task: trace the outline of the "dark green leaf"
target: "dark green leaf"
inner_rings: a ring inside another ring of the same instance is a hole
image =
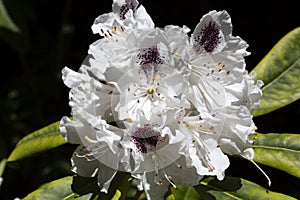
[[[263,95],[261,99],[260,108],[254,111],[253,116],[259,116],[273,111],[289,104],[295,101],[300,98],[300,76],[299,78],[300,70],[300,28],[296,28],[283,37],[271,50],[252,71],[258,75],[254,78],[257,80],[262,80],[265,85],[262,89]]]
[[[100,189],[97,183],[97,177],[82,177],[77,175],[75,176],[74,177],[72,185],[72,189],[76,194],[80,195],[84,195],[92,193],[93,195],[98,197],[95,199],[102,200],[112,200],[110,199],[119,200],[124,200],[126,199],[126,195],[129,189],[130,189],[131,183],[129,180],[130,176],[128,173],[122,172],[118,172],[112,181],[109,188],[107,193],[100,192]]]
[[[88,194],[81,196],[73,192],[71,187],[72,181],[72,176],[68,176],[51,182],[43,185],[39,188],[26,196],[23,200],[74,200],[72,199],[81,200],[88,200],[91,198],[92,194]]]
[[[92,193],[97,194],[100,192],[99,188],[97,184],[97,178],[95,177],[83,177],[76,175],[72,177],[74,178],[73,179],[71,187],[74,192],[79,195],[84,195]]]
[[[24,63],[28,62],[28,58],[25,58],[29,52],[33,50],[33,44],[31,40],[32,39],[30,35],[31,34],[29,29],[33,26],[35,15],[35,6],[34,2],[30,1],[10,0],[1,0],[4,9],[6,9],[6,15],[8,11],[9,16],[3,19],[5,21],[9,23],[11,28],[3,26],[0,26],[0,35],[1,39],[19,54],[23,66],[24,68]],[[35,33],[39,31],[39,29],[35,29],[34,32]],[[34,65],[32,61],[30,65]],[[0,21],[2,20],[0,15]],[[22,56],[25,56],[23,59]],[[30,68],[32,67],[34,66],[30,66]],[[36,40],[37,38],[33,39]],[[16,26],[17,23],[17,28]]]
[[[54,148],[66,143],[66,141],[62,136],[59,129],[59,122],[55,122],[55,123],[49,125],[26,136],[18,142],[15,148],[10,155],[7,161],[9,162],[14,161],[31,156],[44,151]]]
[[[287,195],[271,191],[256,184],[247,180],[235,177],[231,177],[227,176],[223,181],[220,181],[215,178],[211,177],[206,178],[201,181],[197,186],[192,187],[178,186],[177,189],[171,188],[172,194],[167,197],[167,200],[180,200],[184,199],[188,200],[192,199],[205,200],[233,200],[242,199],[257,200],[255,199],[264,200],[270,200],[268,199],[277,200],[296,200],[296,199]]]
[[[99,199],[103,200],[107,200],[116,199],[124,200],[126,199],[126,195],[130,187],[131,182],[130,181],[130,174],[123,172],[118,172],[112,181],[107,194],[104,193],[100,193],[99,195]],[[120,196],[120,197],[117,196],[121,195]]]
[[[14,32],[18,32],[20,31],[19,29],[16,25],[12,20],[7,12],[6,8],[3,2],[3,0],[0,0],[0,27],[2,27]]]
[[[300,178],[300,134],[287,134],[269,133],[267,134],[258,134],[254,135],[254,141],[253,146],[255,153],[254,160],[255,162],[270,166],[284,171],[296,177]]]

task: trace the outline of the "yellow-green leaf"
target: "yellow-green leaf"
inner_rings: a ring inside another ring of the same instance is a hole
[[[165,199],[170,200],[189,200],[193,199],[202,200],[242,200],[246,199],[253,200],[259,199],[260,200],[270,200],[268,199],[277,200],[297,200],[290,196],[283,194],[271,191],[257,184],[241,178],[226,176],[224,180],[220,181],[213,177],[208,177],[200,181],[199,185],[193,187],[179,186],[178,185],[176,189],[174,188],[171,189],[172,193]]]
[[[66,143],[66,141],[61,134],[59,128],[59,122],[55,122],[47,126],[28,135],[21,139],[17,144],[15,148],[10,155],[7,161],[9,162],[14,161],[28,157],[47,150],[54,148]]]
[[[3,0],[0,0],[0,27],[2,27],[10,30],[14,32],[18,32],[20,31],[18,27],[16,25],[12,20],[7,12],[6,8],[3,2]]]
[[[277,200],[296,200],[296,199],[287,195],[271,191],[256,184],[247,180],[235,177],[231,177],[227,176],[223,181],[220,181],[215,178],[210,177],[205,179],[200,182],[199,186],[195,187],[201,196],[201,199],[210,200],[210,199],[223,200],[242,200],[246,199],[253,200],[259,199],[260,200],[270,200],[268,199]]]
[[[6,158],[5,158],[1,160],[0,165],[0,178],[4,172],[6,165],[6,161],[7,163]]]
[[[3,181],[2,175],[4,172],[6,165],[6,158],[5,158],[1,160],[0,165],[0,188],[1,186],[1,185]]]
[[[175,188],[171,188],[172,194],[172,196],[169,196],[168,199],[172,199],[189,200],[196,200],[200,199],[200,197],[198,193],[195,189],[194,187],[188,187],[179,185]]]
[[[113,200],[119,200],[121,198],[121,194],[120,190],[116,190],[116,192],[112,199]]]
[[[261,99],[260,108],[254,111],[253,116],[259,116],[268,113],[287,105],[295,101],[300,98],[300,41],[300,27],[293,30],[283,37],[270,51],[258,64],[253,70],[257,75],[255,78],[257,80],[262,80],[265,85],[262,89],[263,95]]]
[[[254,135],[254,142],[252,146],[255,152],[254,160],[255,162],[270,166],[279,169],[299,178],[300,178],[300,134],[294,134],[280,133],[282,134],[274,133],[269,133],[267,134],[258,134]]]
[[[72,183],[72,176],[68,176],[45,184],[40,187],[36,190],[26,196],[23,200],[74,200],[72,199],[81,200],[88,200],[91,198],[92,194],[88,194],[81,196],[73,192],[71,187]]]

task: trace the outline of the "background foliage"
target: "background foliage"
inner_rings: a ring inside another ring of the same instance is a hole
[[[1,67],[2,71],[0,93],[0,160],[7,158],[19,140],[28,134],[58,120],[65,115],[69,115],[70,111],[68,104],[68,89],[62,84],[60,70],[65,66],[77,70],[87,53],[89,44],[98,39],[98,36],[92,34],[90,27],[97,16],[103,13],[111,11],[111,0],[74,1],[70,0],[0,0],[0,37]],[[300,26],[300,21],[296,7],[293,2],[285,1],[281,3],[266,4],[262,5],[251,2],[228,0],[230,1],[212,1],[200,2],[201,6],[192,1],[164,0],[164,4],[153,0],[140,0],[152,17],[157,26],[163,26],[169,24],[188,25],[192,30],[203,15],[212,9],[219,10],[226,9],[232,17],[233,29],[233,35],[239,35],[250,45],[248,49],[252,54],[246,58],[247,68],[250,72],[269,51],[281,37],[293,29]],[[22,198],[42,184],[71,174],[69,160],[75,147],[67,143],[62,146],[21,161],[9,164],[5,169],[4,182],[0,189],[0,199]],[[268,115],[259,116],[254,119],[259,132],[300,133],[299,123],[300,115],[300,104],[299,100]],[[270,190],[284,193],[299,199],[300,180],[281,171],[267,166],[261,165],[273,181]],[[232,157],[230,166],[225,175],[240,177],[267,187],[267,182],[260,172],[250,163],[242,159]],[[6,7],[6,13],[2,12]]]

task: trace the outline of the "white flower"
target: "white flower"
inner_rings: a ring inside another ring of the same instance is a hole
[[[144,7],[141,4],[138,8],[138,0],[114,0],[112,6],[113,12],[101,15],[95,19],[95,21],[92,27],[93,33],[99,33],[101,36],[110,37],[117,35],[123,32],[128,29],[141,28],[154,28],[154,24],[151,18],[147,13]]]
[[[77,72],[65,67],[62,71],[64,83],[70,88],[70,105],[72,109],[73,121],[66,117],[62,118],[60,128],[63,135],[70,143],[79,144],[72,157],[72,171],[82,176],[92,177],[97,176],[101,192],[107,192],[111,182],[118,171],[125,171],[137,180],[139,190],[145,190],[148,199],[163,199],[170,184],[196,185],[203,176],[215,176],[222,181],[230,164],[227,155],[239,155],[252,161],[254,152],[251,148],[248,136],[254,132],[255,126],[252,119],[251,111],[259,105],[262,82],[254,84],[253,77],[248,75],[245,66],[244,56],[249,55],[246,49],[248,45],[241,38],[232,36],[232,28],[230,18],[227,12],[211,11],[202,18],[191,35],[187,35],[191,29],[185,26],[181,27],[169,25],[164,28],[156,28],[145,8],[133,0],[114,0],[113,5],[113,12],[101,15],[96,19],[92,27],[94,33],[98,33],[104,37],[90,45],[87,57]]]

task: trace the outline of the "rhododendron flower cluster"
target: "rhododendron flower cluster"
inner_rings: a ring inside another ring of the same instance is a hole
[[[254,133],[256,128],[250,111],[258,107],[263,83],[259,80],[254,84],[253,75],[249,75],[245,67],[244,57],[248,55],[246,42],[239,37],[232,35],[231,19],[227,11],[212,11],[202,17],[192,33],[187,26],[168,25],[162,28],[156,27],[144,7],[135,0],[114,0],[111,13],[103,14],[96,18],[92,27],[93,33],[100,35],[99,40],[90,45],[87,56],[77,73],[66,66],[62,71],[64,84],[70,88],[69,96],[73,119],[63,117],[59,128],[69,143],[79,144],[72,157],[72,170],[79,175],[87,177],[98,176],[98,184],[102,192],[107,192],[111,182],[118,171],[127,172],[138,181],[138,189],[146,192],[148,199],[162,199],[170,184],[195,185],[205,176],[215,176],[222,181],[229,164],[228,155],[239,155],[252,161],[254,153],[249,135]]]

